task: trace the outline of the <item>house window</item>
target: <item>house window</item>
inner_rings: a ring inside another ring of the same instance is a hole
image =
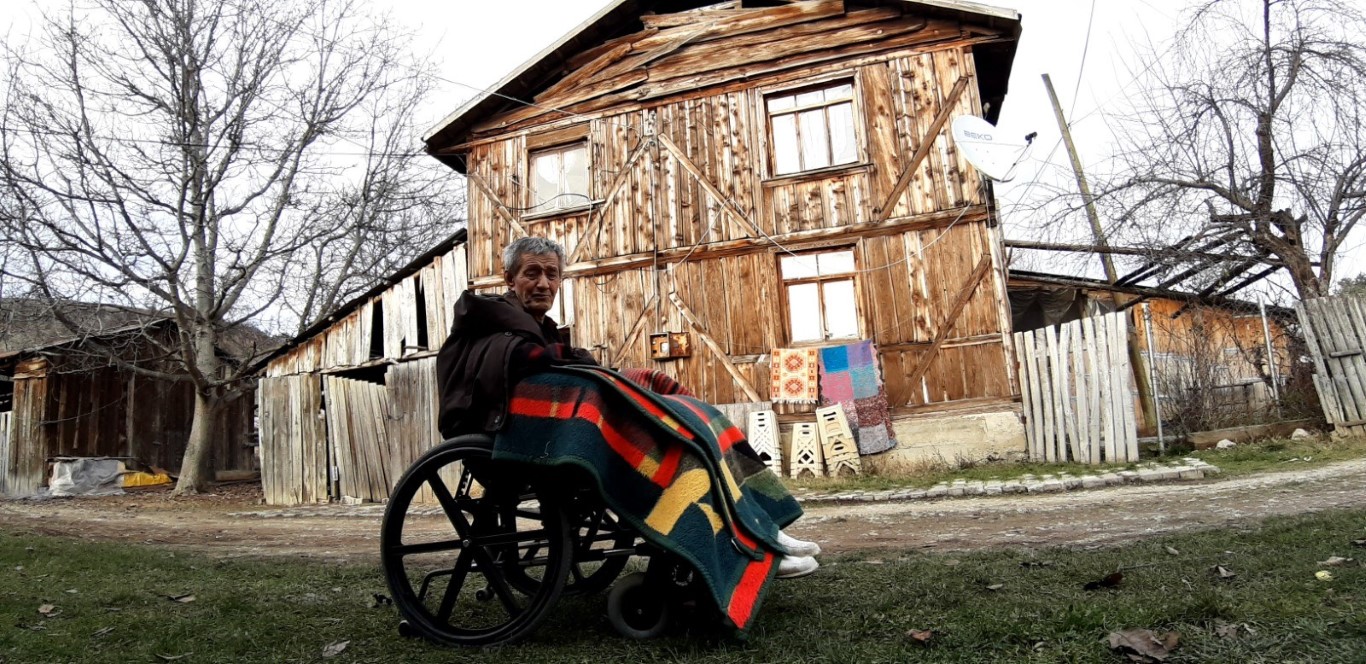
[[[582,207],[590,201],[588,193],[589,175],[587,145],[585,141],[534,151],[530,153],[531,189],[531,208],[530,213],[534,214],[562,209]]]
[[[788,313],[790,337],[792,343],[808,343],[829,340],[858,338],[859,330],[855,286],[855,264],[853,250],[844,250],[780,256],[780,267]]]
[[[858,162],[858,152],[854,115],[854,86],[850,80],[818,87],[784,92],[767,96],[765,101],[771,140],[774,175],[784,175]]]

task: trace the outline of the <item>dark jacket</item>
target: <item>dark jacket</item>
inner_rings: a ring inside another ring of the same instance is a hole
[[[511,390],[521,378],[551,364],[597,364],[587,351],[568,347],[554,320],[546,316],[540,325],[524,308],[515,294],[510,291],[501,296],[479,295],[467,290],[456,303],[451,331],[437,356],[437,375],[440,392],[439,430],[446,437],[475,432],[495,432],[505,423]]]

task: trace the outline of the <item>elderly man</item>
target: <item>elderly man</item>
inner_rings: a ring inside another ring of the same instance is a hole
[[[456,302],[451,333],[438,354],[437,371],[441,395],[439,429],[445,437],[478,432],[494,433],[502,429],[508,418],[510,396],[519,380],[553,366],[598,365],[589,351],[569,346],[554,320],[548,316],[562,283],[565,253],[558,244],[545,238],[529,237],[513,241],[503,252],[504,277],[508,291],[500,296],[479,295],[468,291]],[[785,550],[777,575],[783,579],[810,574],[819,566],[814,556],[819,553],[819,545],[795,539],[779,531],[777,543]],[[756,457],[746,443],[739,447]],[[654,385],[643,386],[658,391]]]

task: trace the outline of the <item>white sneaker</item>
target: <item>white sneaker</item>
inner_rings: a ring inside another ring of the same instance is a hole
[[[807,557],[819,555],[821,550],[817,543],[798,539],[791,536],[780,530],[777,537],[777,543],[786,553],[792,556],[802,556]]]
[[[796,578],[808,575],[816,571],[819,567],[819,562],[812,556],[784,556],[779,562],[777,578],[782,579]]]

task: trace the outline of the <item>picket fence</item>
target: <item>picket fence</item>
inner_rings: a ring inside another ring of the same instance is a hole
[[[1013,335],[1018,364],[1029,453],[1032,460],[1051,463],[1074,462],[1090,464],[1126,463],[1138,460],[1137,417],[1131,365],[1128,352],[1128,320],[1124,313],[1115,313]]]

